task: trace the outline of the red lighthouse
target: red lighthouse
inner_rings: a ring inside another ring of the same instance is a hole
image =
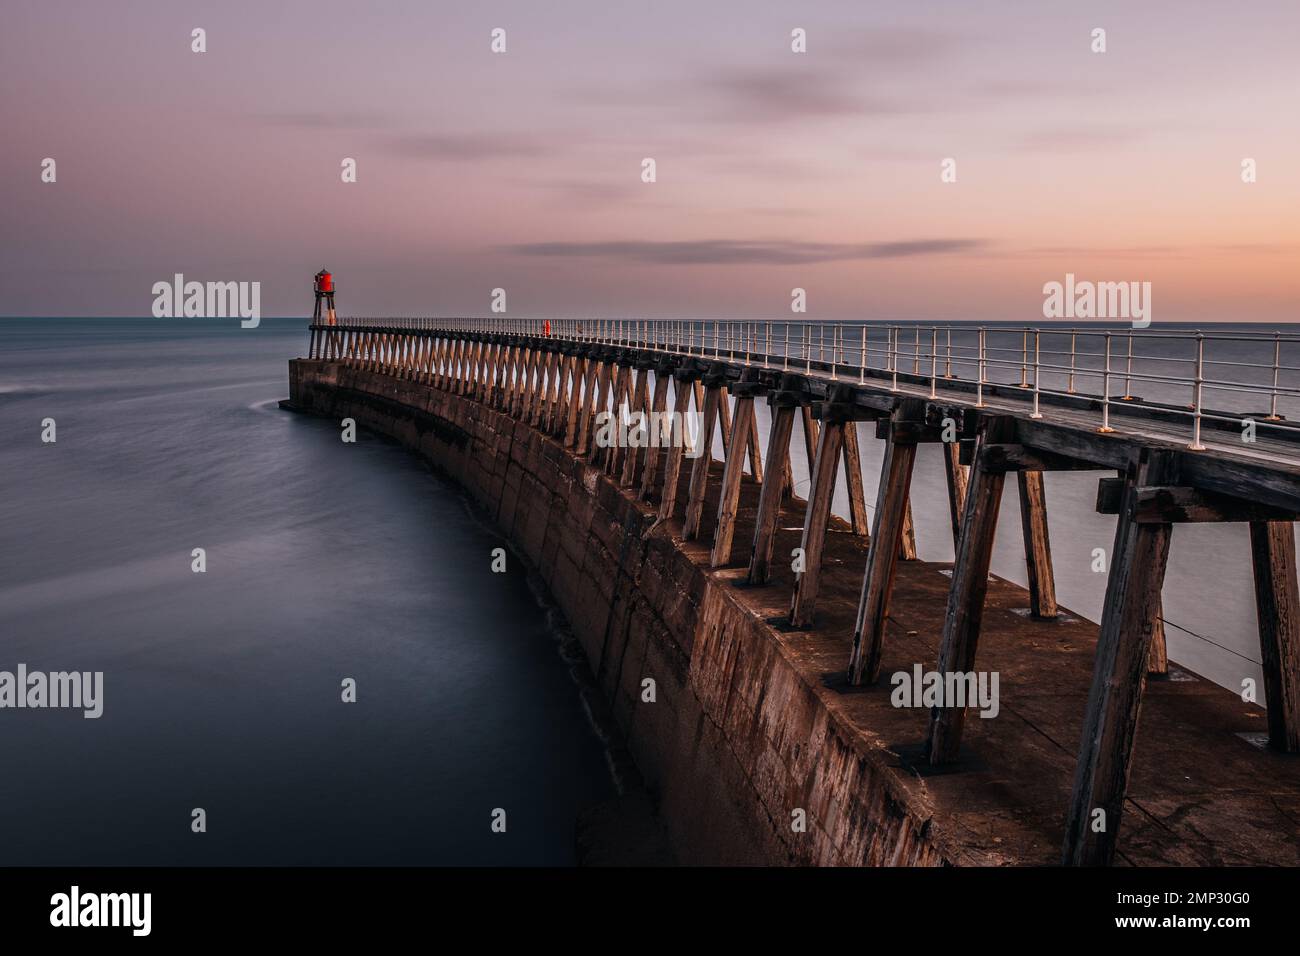
[[[323,269],[314,276],[315,308],[313,318],[313,324],[321,324],[323,299],[325,308],[325,324],[332,325],[337,324],[334,299],[334,283],[332,275],[328,270]]]

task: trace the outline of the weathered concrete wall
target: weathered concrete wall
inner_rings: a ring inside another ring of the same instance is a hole
[[[663,817],[675,855],[683,862],[721,864],[912,865],[975,862],[930,829],[931,810],[921,790],[906,785],[881,748],[866,745],[827,703],[826,691],[809,666],[799,667],[796,652],[744,602],[744,593],[729,585],[743,571],[710,572],[699,548],[686,548],[664,525],[651,530],[655,516],[606,477],[539,432],[477,402],[420,384],[320,361],[291,362],[291,401],[296,408],[337,419],[348,417],[417,451],[464,486],[537,568],[586,650],[591,666]],[[648,676],[657,682],[657,702],[641,703],[641,681]],[[807,833],[792,832],[792,810],[806,810]]]

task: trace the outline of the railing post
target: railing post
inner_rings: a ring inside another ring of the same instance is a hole
[[[899,328],[895,326],[890,328],[889,363],[891,374],[891,391],[898,391],[898,338]]]
[[[1034,329],[1034,372],[1033,395],[1033,409],[1030,417],[1036,419],[1043,418],[1040,408],[1040,330]]]
[[[1109,425],[1109,400],[1111,365],[1111,333],[1107,331],[1104,335],[1105,347],[1103,377],[1102,416],[1102,424],[1099,431],[1105,433],[1114,431]]]
[[[866,377],[866,370],[868,359],[868,348],[867,339],[868,331],[867,326],[864,322],[862,329],[860,372],[859,384],[865,383]]]
[[[931,383],[930,398],[937,398],[937,327],[932,327],[931,352]]]
[[[1194,415],[1193,440],[1189,446],[1190,450],[1204,450],[1205,446],[1201,442],[1203,391],[1204,337],[1203,333],[1198,332],[1196,337],[1197,345],[1196,367],[1194,387]]]
[[[1028,356],[1028,335],[1029,329],[1022,330],[1022,379],[1020,385],[1021,388],[1028,388],[1027,374]]]
[[[1133,334],[1130,330],[1127,334],[1127,352],[1126,365],[1125,386],[1123,398],[1126,402],[1132,400],[1131,389],[1132,366],[1133,360]]]
[[[1272,378],[1272,392],[1268,420],[1276,421],[1280,418],[1277,413],[1279,382],[1280,358],[1280,332],[1274,332],[1275,337]]]
[[[1076,347],[1077,331],[1072,328],[1070,339],[1070,369],[1067,382],[1067,393],[1072,395],[1075,391],[1074,385],[1076,362]]]
[[[976,407],[984,407],[983,390],[985,379],[985,354],[986,332],[985,328],[981,327],[978,331],[978,339],[977,398]]]

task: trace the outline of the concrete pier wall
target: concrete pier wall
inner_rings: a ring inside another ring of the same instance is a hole
[[[421,384],[323,361],[297,360],[290,364],[291,402],[294,408],[334,419],[353,417],[359,425],[397,440],[458,481],[535,566],[576,633],[664,821],[674,853],[681,862],[712,864],[916,865],[987,862],[936,833],[925,789],[911,785],[884,748],[871,745],[837,713],[830,694],[794,645],[765,622],[735,583],[743,570],[708,571],[707,550],[677,539],[678,522],[657,525],[650,509],[550,437],[478,402]],[[655,681],[655,702],[642,702],[642,681]],[[806,815],[805,833],[792,827],[797,809]]]

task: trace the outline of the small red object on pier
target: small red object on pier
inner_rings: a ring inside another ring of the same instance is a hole
[[[549,337],[551,333],[551,325],[549,320],[545,320],[543,326],[543,332],[544,336]]]
[[[324,319],[324,324],[333,325],[337,324],[334,301],[335,292],[332,274],[327,270],[322,269],[314,277],[315,307],[313,318],[313,324],[321,324]]]

